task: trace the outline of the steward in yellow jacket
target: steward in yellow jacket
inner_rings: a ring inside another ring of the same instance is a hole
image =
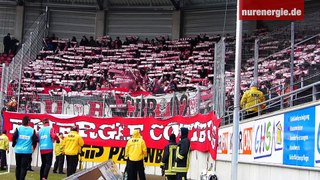
[[[265,101],[265,97],[262,91],[258,90],[256,83],[252,82],[250,86],[250,89],[246,91],[245,92],[242,97],[240,103],[242,109],[246,108],[246,112],[247,112],[250,114],[255,114],[252,116],[256,116],[259,109],[258,106],[256,106],[254,105],[261,103]],[[267,105],[264,104],[260,105],[260,111],[262,111],[266,106]],[[254,107],[251,106],[255,106]],[[247,109],[248,108],[250,109]]]
[[[141,137],[139,131],[140,130],[134,130],[131,139],[129,139],[126,145],[125,152],[125,157],[127,160],[127,168],[128,180],[136,180],[137,174],[139,174],[139,179],[142,180],[146,180],[146,178],[144,170],[144,159],[147,155],[147,148],[145,142]]]
[[[1,161],[0,168],[1,170],[5,170],[7,166],[7,162],[6,155],[7,151],[9,151],[9,140],[6,134],[6,130],[3,130],[3,131],[0,137],[0,155]]]
[[[63,150],[64,152],[63,141],[63,134],[60,132],[58,136],[59,138],[59,143],[57,140],[54,145],[56,160],[54,164],[53,173],[57,173],[57,169],[59,169],[59,174],[66,174],[63,172],[64,158],[65,158],[64,154]]]
[[[78,163],[78,156],[81,150],[81,148],[84,144],[84,142],[82,138],[78,133],[78,130],[76,126],[75,126],[71,128],[71,132],[67,135],[63,141],[64,153],[66,155],[67,165],[67,176],[69,176],[75,173]]]

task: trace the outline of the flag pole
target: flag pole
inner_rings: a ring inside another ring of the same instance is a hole
[[[236,32],[236,39],[235,70],[235,83],[234,87],[235,91],[234,96],[234,102],[233,123],[233,138],[232,142],[233,142],[232,152],[231,173],[231,180],[237,180],[238,174],[238,158],[239,136],[239,122],[240,100],[240,85],[241,81],[240,77],[241,69],[241,61],[242,39],[242,20],[240,20],[240,0],[237,0],[237,11]]]

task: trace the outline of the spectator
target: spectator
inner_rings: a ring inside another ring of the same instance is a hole
[[[93,36],[90,36],[89,46],[96,47],[97,45],[96,41],[93,39]]]
[[[206,68],[205,70],[203,65],[202,64],[200,71],[199,69],[200,78],[204,79],[204,78],[208,76],[208,72]]]
[[[83,36],[80,42],[80,46],[88,46],[89,45],[89,41],[86,36]]]
[[[249,90],[245,91],[241,99],[240,104],[240,105],[242,109],[246,109],[246,114],[247,112],[246,118],[250,118],[258,115],[258,111],[260,110],[261,112],[265,107],[267,105],[263,104],[259,106],[260,107],[254,105],[261,103],[265,101],[265,97],[263,93],[257,88],[257,83],[253,82],[252,82]],[[254,106],[256,107],[253,107]],[[253,108],[250,108],[251,107]]]
[[[280,98],[276,98],[278,97],[278,94],[274,91],[269,90],[269,91],[268,95],[270,96],[265,99],[269,98],[267,99],[274,99],[275,97],[275,100],[270,101],[268,104],[267,108],[266,108],[268,112],[273,112],[281,109]]]
[[[78,130],[76,126],[75,126],[71,128],[71,132],[66,136],[63,142],[64,154],[66,155],[67,165],[67,176],[70,176],[76,172],[76,170],[78,163],[78,156],[81,151],[81,149],[84,144],[84,142],[82,138],[78,133]]]
[[[6,130],[4,130],[3,129],[2,134],[0,137],[0,157],[1,159],[0,170],[6,170],[7,168],[7,162],[6,153],[9,152],[9,140],[6,134]]]
[[[71,40],[71,42],[75,43],[79,43],[78,42],[75,36],[73,36]]]
[[[48,175],[51,167],[53,156],[53,142],[55,141],[59,141],[59,139],[56,134],[53,128],[49,126],[49,119],[45,119],[41,122],[43,122],[43,126],[39,131],[39,146],[41,157],[41,162],[42,162],[40,170],[40,178],[41,180],[45,180],[48,179]]]
[[[115,50],[116,49],[120,49],[122,46],[122,42],[119,37],[117,37],[114,43]]]
[[[144,44],[150,44],[150,42],[148,38],[145,38]]]
[[[10,33],[8,33],[7,36],[6,35],[3,39],[4,51],[5,54],[9,55],[10,51],[11,44],[11,40]]]
[[[57,173],[57,169],[59,170],[59,174],[66,174],[63,171],[64,159],[65,157],[63,151],[63,135],[60,131],[58,138],[59,136],[59,141],[55,141],[54,147],[55,151],[56,160],[54,164],[53,173]]]
[[[12,97],[7,104],[7,111],[15,112],[17,109],[17,103],[16,98],[17,97],[13,96]]]
[[[36,147],[38,140],[38,138],[34,129],[29,126],[29,121],[30,121],[29,117],[25,116],[22,120],[22,125],[17,128],[14,133],[12,139],[12,145],[15,149],[16,169],[15,175],[17,180],[24,180],[27,173],[27,169],[31,159],[32,153]]]
[[[189,166],[190,150],[190,141],[188,137],[188,129],[183,127],[180,129],[180,133],[181,135],[180,140],[177,146],[176,152],[176,156],[175,165],[173,168],[173,170],[177,172],[176,175],[176,179],[179,180],[186,180],[187,178],[187,174]]]
[[[139,180],[146,180],[146,178],[144,170],[144,159],[147,155],[147,148],[145,142],[141,137],[139,131],[137,129],[133,131],[132,138],[127,142],[125,150],[125,157],[127,160],[127,166],[128,180],[136,180],[137,178],[137,174],[139,174]]]
[[[175,134],[171,134],[169,138],[169,144],[168,144],[165,146],[163,155],[160,167],[162,170],[162,175],[165,175],[167,180],[176,180],[176,172],[172,170],[173,166],[172,168],[175,159],[174,159],[176,152],[177,145],[176,140],[176,136]]]

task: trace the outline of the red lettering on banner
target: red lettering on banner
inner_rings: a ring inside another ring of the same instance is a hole
[[[11,141],[12,137],[12,134],[17,126],[17,124],[20,124],[24,116],[29,116],[32,120],[31,126],[37,129],[41,126],[40,120],[46,118],[50,119],[50,125],[54,128],[56,132],[61,132],[65,134],[69,132],[71,127],[75,125],[79,128],[79,134],[84,138],[85,144],[94,146],[117,147],[125,147],[128,140],[134,129],[140,129],[141,135],[146,142],[148,148],[163,149],[168,142],[170,134],[173,133],[178,134],[180,127],[189,127],[189,137],[191,140],[191,149],[210,153],[215,160],[218,137],[218,128],[220,123],[220,119],[218,119],[211,113],[204,115],[199,114],[195,116],[187,118],[187,117],[176,116],[165,120],[156,119],[152,117],[146,118],[133,118],[135,119],[118,117],[112,118],[98,118],[86,116],[79,116],[67,118],[57,115],[53,116],[46,114],[23,114],[7,112],[4,112],[4,128],[9,132],[8,136]]]
[[[89,112],[89,116],[99,117],[99,116],[101,117],[103,113],[103,103],[101,102],[89,102],[90,108]]]
[[[56,101],[48,100],[44,100],[44,102],[46,113],[51,114],[61,114],[62,112],[62,101]],[[55,104],[55,106],[52,105]]]

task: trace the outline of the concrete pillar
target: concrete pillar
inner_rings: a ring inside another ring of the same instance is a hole
[[[101,11],[97,11],[96,15],[95,30],[95,36],[96,38],[104,36],[105,34],[106,13],[104,10],[99,10]]]
[[[172,40],[175,40],[180,38],[181,36],[181,11],[179,10],[175,10],[177,11],[173,11],[172,18]]]
[[[24,20],[24,6],[16,6],[16,11],[15,24],[14,33],[14,37],[21,42],[22,42],[23,38],[23,34]]]

